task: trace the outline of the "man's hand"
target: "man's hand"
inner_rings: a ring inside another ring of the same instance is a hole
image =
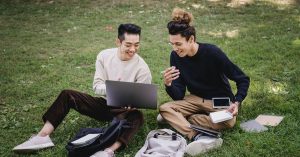
[[[178,78],[180,73],[178,69],[177,69],[173,66],[168,68],[163,72],[164,80],[164,84],[167,86],[171,86],[172,81]]]
[[[136,108],[132,108],[132,107],[128,105],[124,107],[123,108],[123,109],[128,110],[136,110]]]
[[[232,103],[227,110],[228,112],[232,113],[233,116],[236,116],[238,113],[238,108],[240,103],[236,101],[237,102]]]

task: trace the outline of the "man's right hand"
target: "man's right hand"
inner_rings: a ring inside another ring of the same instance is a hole
[[[171,86],[173,80],[177,79],[178,78],[180,73],[178,69],[175,69],[177,68],[173,66],[168,68],[163,72],[164,80],[164,84],[167,86]]]
[[[123,108],[123,109],[128,110],[136,110],[136,108],[134,108],[129,105],[128,105],[124,107]]]

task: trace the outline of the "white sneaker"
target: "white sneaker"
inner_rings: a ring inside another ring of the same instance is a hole
[[[166,124],[168,122],[160,115],[162,114],[158,114],[157,118],[157,122],[160,124]]]
[[[107,148],[103,151],[99,151],[94,154],[91,156],[89,157],[115,157],[114,153],[111,149]]]
[[[48,135],[44,137],[36,135],[33,135],[30,139],[19,145],[13,148],[13,151],[21,153],[31,152],[54,146],[54,143],[53,143]]]
[[[223,141],[221,138],[216,138],[208,136],[200,136],[196,138],[195,141],[194,141],[187,145],[185,152],[190,155],[193,156],[201,154],[216,148],[220,147],[222,145]]]

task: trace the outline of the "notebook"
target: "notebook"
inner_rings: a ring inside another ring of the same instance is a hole
[[[259,115],[255,120],[262,125],[275,126],[276,126],[282,121],[284,117],[282,116],[265,115],[264,115]]]
[[[213,123],[217,123],[232,119],[233,117],[231,113],[226,110],[221,110],[223,111],[211,112],[209,115]]]
[[[106,83],[106,93],[107,105],[109,106],[120,107],[124,107],[129,106],[135,108],[153,109],[157,109],[157,89],[156,85],[150,84],[137,83],[127,82],[116,81],[106,80],[105,85]]]

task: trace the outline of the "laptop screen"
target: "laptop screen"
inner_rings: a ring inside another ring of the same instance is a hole
[[[114,81],[108,80],[105,82],[106,86],[106,92],[107,104],[108,106],[121,107],[130,106],[136,108],[153,109],[157,109],[157,89],[156,85],[150,84],[136,83],[128,82]]]

